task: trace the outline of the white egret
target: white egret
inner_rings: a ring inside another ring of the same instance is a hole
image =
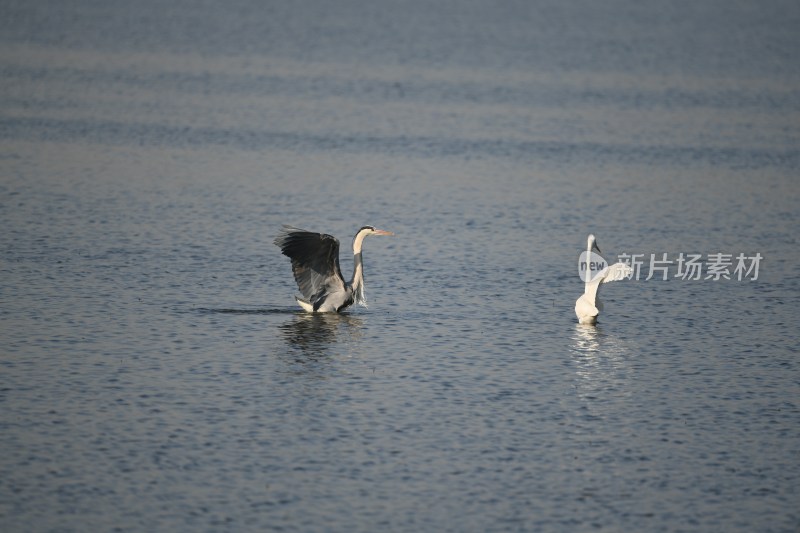
[[[587,268],[587,274],[585,280],[585,293],[576,301],[575,308],[575,312],[580,324],[587,324],[592,325],[596,324],[598,316],[603,307],[602,303],[599,299],[599,289],[600,285],[608,282],[620,280],[631,275],[633,271],[630,265],[620,262],[604,267],[598,274],[590,278],[590,269]],[[601,254],[594,235],[590,234],[587,241],[587,260],[588,262],[594,250]]]

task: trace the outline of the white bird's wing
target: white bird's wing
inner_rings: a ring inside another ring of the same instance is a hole
[[[604,273],[601,278],[603,284],[604,283],[614,281],[618,281],[626,278],[630,278],[633,272],[631,266],[625,263],[619,262],[609,266],[604,269]]]
[[[281,248],[282,253],[291,259],[294,277],[301,292],[308,301],[314,302],[324,295],[345,290],[345,282],[340,269],[339,260],[339,241],[331,235],[310,232],[289,226],[283,226],[281,234],[275,239],[274,243]]]

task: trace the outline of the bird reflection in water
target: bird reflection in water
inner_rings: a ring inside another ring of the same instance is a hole
[[[293,315],[292,319],[279,327],[288,346],[300,349],[307,358],[316,359],[330,355],[333,347],[341,343],[351,343],[360,339],[362,335],[363,320],[346,314],[330,313],[298,313]]]
[[[605,334],[597,326],[577,324],[572,338],[571,353],[576,375],[575,385],[579,395],[587,404],[593,412],[602,404],[612,399],[630,396],[630,381],[633,371],[629,361],[632,349],[627,342],[612,335]]]
[[[575,329],[575,333],[573,337],[573,344],[572,349],[573,353],[581,353],[585,354],[599,351],[600,345],[598,338],[601,334],[600,330],[597,326],[578,324]]]

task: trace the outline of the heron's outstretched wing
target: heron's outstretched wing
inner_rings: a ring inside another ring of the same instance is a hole
[[[631,276],[633,272],[631,266],[625,263],[619,262],[606,268],[607,271],[602,278],[602,283],[607,283],[613,281],[618,281]]]
[[[282,253],[291,259],[294,277],[303,296],[312,303],[324,294],[344,290],[345,284],[339,265],[339,241],[331,235],[310,232],[290,226],[284,225],[281,234],[275,239],[274,244],[281,248]]]

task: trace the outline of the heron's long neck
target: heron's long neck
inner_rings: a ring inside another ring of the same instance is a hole
[[[362,288],[364,283],[363,272],[363,265],[361,252],[359,252],[354,254],[354,269],[351,284],[354,290],[358,290]]]
[[[366,233],[359,232],[354,239],[353,243],[354,265],[353,278],[352,276],[351,284],[356,300],[360,303],[365,303],[364,286],[363,266],[362,255],[362,246]]]

